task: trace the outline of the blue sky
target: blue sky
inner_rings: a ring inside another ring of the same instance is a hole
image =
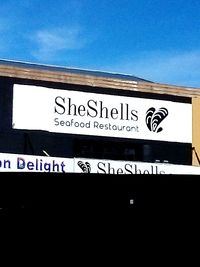
[[[10,60],[52,65],[91,70],[96,70],[133,75],[156,82],[200,88],[200,0],[55,0],[1,0],[0,9],[0,58]]]

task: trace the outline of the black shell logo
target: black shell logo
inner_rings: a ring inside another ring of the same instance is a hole
[[[146,124],[149,130],[157,133],[162,131],[164,129],[161,127],[159,127],[160,123],[166,118],[168,114],[168,110],[167,109],[163,107],[158,109],[158,111],[156,111],[156,109],[152,107],[148,109],[146,113]]]
[[[77,165],[78,163],[78,165],[84,173],[90,173],[91,171],[91,167],[89,162],[85,162],[85,163],[82,161],[78,161]]]

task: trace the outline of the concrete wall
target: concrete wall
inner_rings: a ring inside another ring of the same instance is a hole
[[[198,161],[198,156],[200,159],[200,97],[193,97],[192,100],[192,117],[193,115],[192,122],[192,145],[194,149],[193,150],[193,157],[192,164],[195,165],[200,165]]]

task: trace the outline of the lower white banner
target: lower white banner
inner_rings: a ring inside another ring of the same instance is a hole
[[[166,175],[164,174],[183,174],[188,175],[192,174],[196,175],[200,175],[200,166],[179,165],[164,163],[156,163],[138,162],[126,161],[104,160],[99,159],[77,158],[69,158],[37,156],[21,154],[16,154],[0,153],[0,172],[38,172],[71,173],[82,173],[105,174],[118,174],[116,175],[130,174],[134,175],[141,174]]]
[[[65,158],[38,156],[19,154],[14,154],[0,153],[0,172],[59,172],[57,173],[73,172],[74,168],[73,166],[74,160],[73,158]]]
[[[155,175],[168,174],[183,174],[187,175],[191,174],[200,175],[200,166],[179,165],[162,163],[155,163],[139,162],[125,161],[103,160],[91,159],[75,158],[74,167],[74,172],[79,173],[84,172],[82,173],[87,173],[110,174],[133,174],[131,175],[140,174],[151,174]]]

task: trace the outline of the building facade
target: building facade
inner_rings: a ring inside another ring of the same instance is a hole
[[[128,75],[124,75],[40,65],[35,64],[0,60],[0,122],[0,171],[28,171],[51,172],[86,172],[118,174],[200,174],[199,160],[200,150],[200,127],[198,122],[200,113],[200,90],[196,88],[182,87],[156,83]]]

